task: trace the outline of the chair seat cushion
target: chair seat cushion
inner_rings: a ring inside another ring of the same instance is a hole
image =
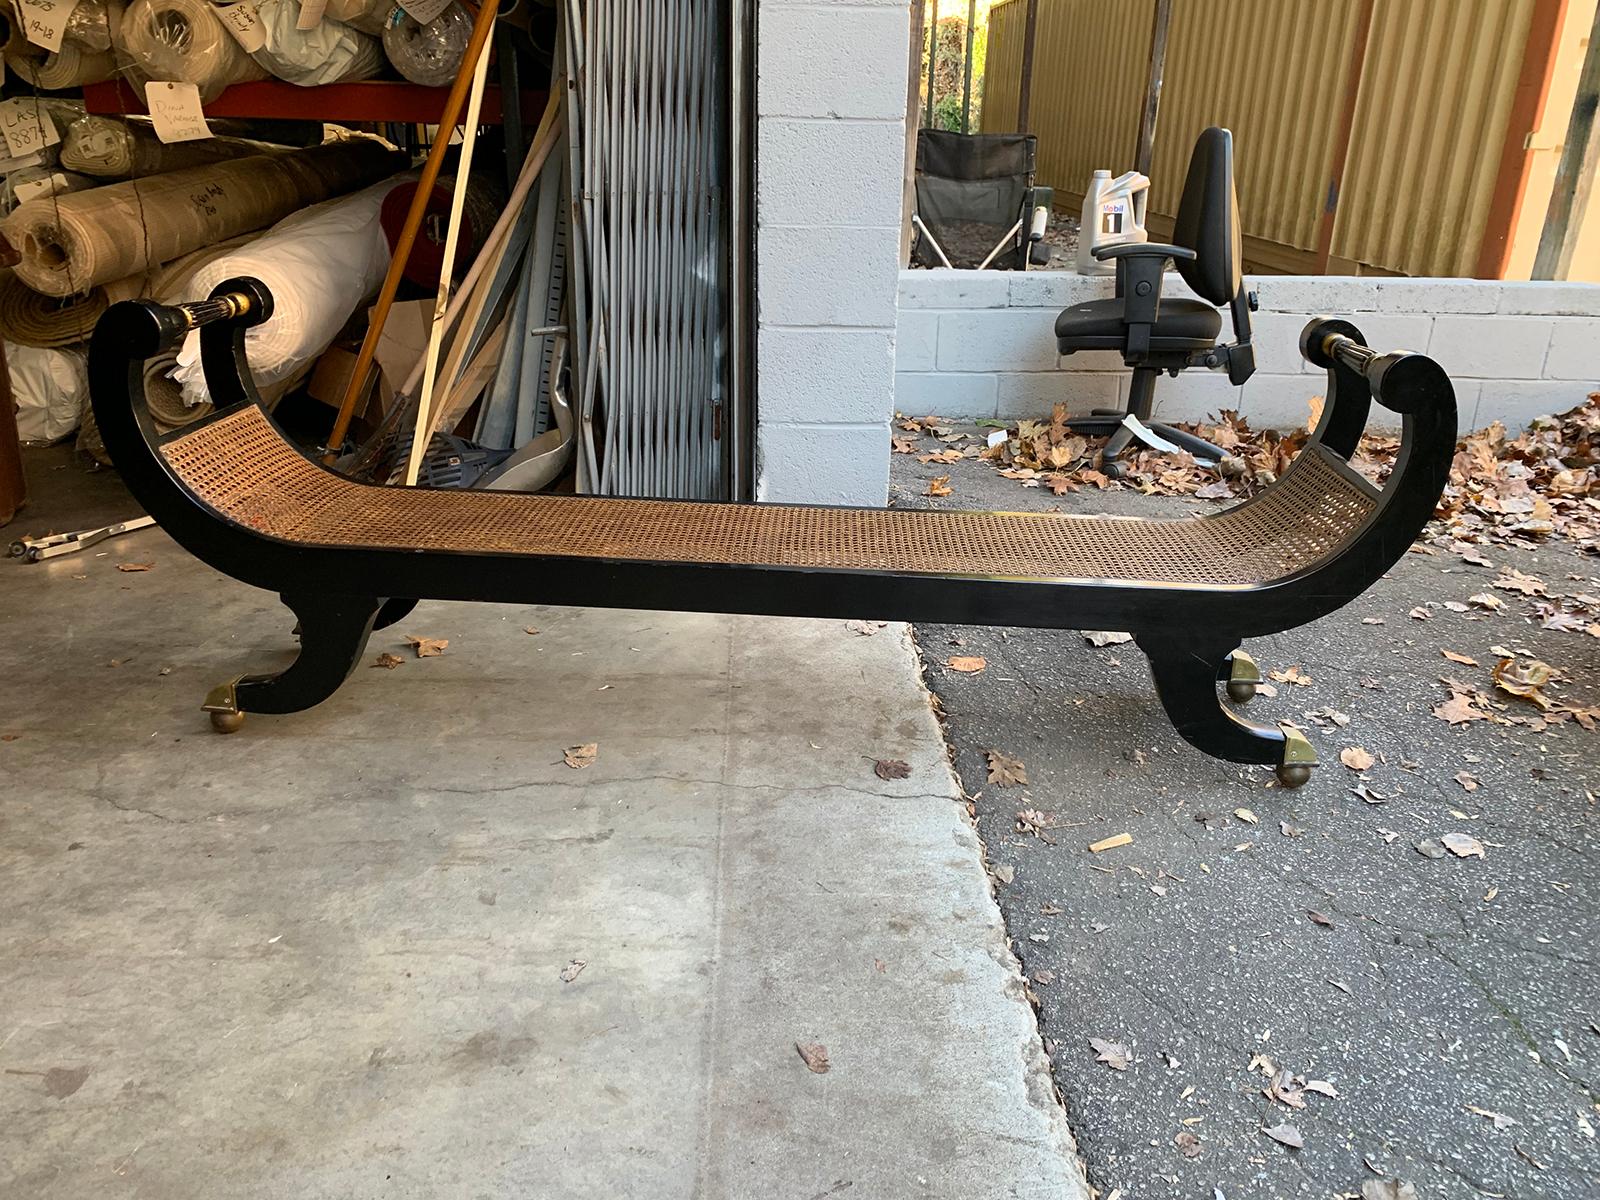
[[[1222,328],[1222,316],[1218,309],[1203,301],[1186,298],[1169,298],[1161,301],[1157,320],[1151,331],[1152,338],[1184,340],[1201,345],[1214,344]],[[1111,298],[1080,303],[1061,311],[1054,328],[1058,339],[1064,343],[1076,338],[1122,338],[1125,333],[1122,298]]]

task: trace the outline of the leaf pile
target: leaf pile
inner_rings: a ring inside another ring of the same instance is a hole
[[[917,454],[921,462],[951,463],[976,457],[1025,487],[1046,487],[1056,496],[1087,489],[1132,489],[1148,494],[1186,495],[1221,500],[1246,498],[1283,476],[1320,418],[1322,401],[1314,398],[1306,428],[1287,432],[1253,429],[1238,411],[1222,410],[1215,422],[1173,423],[1230,453],[1218,467],[1201,464],[1188,454],[1141,449],[1123,458],[1126,475],[1114,480],[1095,467],[1105,440],[1069,430],[1067,405],[1057,404],[1049,420],[1023,420],[991,434],[961,431],[939,416],[899,417],[891,448],[897,453]],[[1536,545],[1554,535],[1595,553],[1600,532],[1600,392],[1566,413],[1535,419],[1528,431],[1514,439],[1500,422],[1460,440],[1430,540],[1471,556],[1477,544]],[[1397,438],[1369,434],[1363,438],[1352,465],[1379,484],[1387,477],[1400,446]],[[940,477],[935,495],[949,494],[950,478]],[[941,443],[931,454],[925,438]]]

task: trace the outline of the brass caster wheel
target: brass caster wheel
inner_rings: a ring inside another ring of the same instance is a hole
[[[245,717],[244,712],[222,712],[214,711],[209,714],[213,729],[218,733],[227,734],[236,732],[242,727]]]
[[[1289,763],[1278,766],[1275,770],[1277,779],[1281,786],[1287,789],[1296,789],[1310,781],[1312,769],[1310,765],[1298,763]]]
[[[1244,703],[1249,701],[1257,695],[1257,683],[1248,680],[1232,679],[1227,682],[1227,693],[1230,699],[1239,703]]]

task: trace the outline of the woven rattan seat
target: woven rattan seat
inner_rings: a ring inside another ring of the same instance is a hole
[[[1013,513],[854,509],[539,496],[490,491],[434,491],[366,485],[328,472],[291,447],[259,408],[242,409],[160,446],[167,463],[196,496],[231,521],[287,542],[319,546],[478,552],[509,555],[740,564],[1042,579],[1116,580],[1177,585],[1244,586],[1262,584],[1309,567],[1345,543],[1376,507],[1374,496],[1315,452],[1280,488],[1218,517],[1158,521]]]

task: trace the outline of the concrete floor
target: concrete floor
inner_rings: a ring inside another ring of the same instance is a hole
[[[289,660],[291,620],[274,598],[216,575],[153,529],[51,564],[0,563],[0,881],[0,1197],[748,1197],[1086,1196],[1029,1009],[903,626],[863,638],[839,623],[429,604],[371,646],[406,659],[396,670],[362,668],[338,696],[310,714],[249,720],[232,738],[211,734],[197,704],[218,679]],[[29,455],[33,502],[6,535],[112,519],[135,511],[112,476],[84,477],[62,452]],[[444,656],[418,661],[400,642],[404,633],[450,639]],[[581,772],[563,765],[561,749],[596,740],[599,761]],[[833,1069],[812,1074],[795,1043],[824,1043]],[[875,758],[906,760],[909,778],[884,782],[872,769]]]

